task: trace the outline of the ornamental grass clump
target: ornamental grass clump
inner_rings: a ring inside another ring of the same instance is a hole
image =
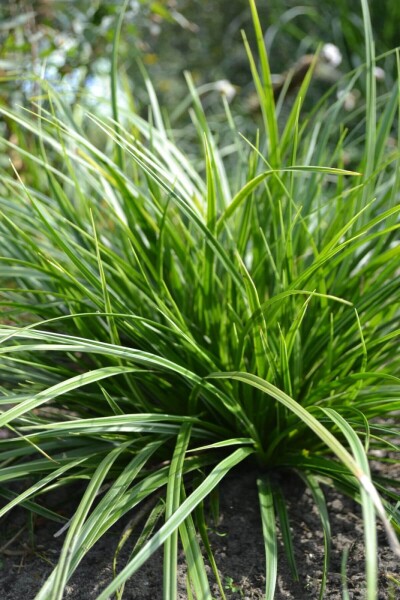
[[[190,160],[173,141],[148,79],[150,118],[118,109],[114,60],[112,119],[69,108],[58,93],[43,81],[41,98],[22,110],[0,109],[14,140],[4,139],[14,163],[2,171],[0,204],[1,342],[1,427],[9,427],[10,437],[1,440],[0,494],[4,500],[1,517],[17,505],[64,523],[62,548],[58,563],[36,598],[59,600],[70,577],[99,538],[126,513],[148,506],[148,520],[131,558],[97,600],[122,595],[123,585],[158,548],[164,546],[164,599],[176,599],[178,542],[183,549],[187,567],[188,597],[212,599],[205,561],[209,560],[223,599],[224,591],[208,538],[204,502],[226,474],[245,461],[256,471],[266,557],[266,598],[273,599],[277,576],[277,526],[288,533],[283,542],[292,553],[286,512],[275,473],[297,472],[311,491],[321,518],[326,548],[320,597],[324,595],[329,567],[330,526],[322,485],[335,487],[361,502],[365,533],[367,600],[377,599],[376,518],[382,522],[394,552],[398,552],[399,500],[392,477],[370,473],[369,457],[383,461],[400,434],[395,416],[400,407],[399,353],[399,155],[395,142],[400,97],[398,84],[377,100],[373,73],[375,61],[366,0],[362,2],[367,42],[366,65],[344,79],[344,92],[349,92],[362,78],[366,91],[365,106],[350,118],[343,108],[345,93],[325,97],[311,114],[302,116],[302,104],[312,73],[305,78],[284,124],[275,107],[268,61],[255,5],[251,0],[259,60],[244,40],[262,112],[262,129],[252,141],[242,138],[226,105],[232,143],[220,149],[189,76],[192,121],[198,133],[201,156]],[[45,507],[46,492],[83,480],[86,487],[74,514],[68,521]],[[19,481],[18,493],[8,486]]]

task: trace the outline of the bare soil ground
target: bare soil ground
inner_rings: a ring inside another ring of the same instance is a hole
[[[227,599],[232,600],[263,599],[265,562],[256,488],[256,473],[239,471],[222,481],[220,492],[221,519],[217,529],[210,536],[217,563],[223,578]],[[0,533],[0,600],[33,600],[57,560],[63,537],[53,537],[60,525],[37,519],[34,528],[34,546],[28,532],[27,514],[22,510],[16,510],[5,520]],[[320,521],[310,495],[295,475],[288,475],[283,485],[288,505],[300,581],[294,583],[282,546],[279,550],[279,577],[275,600],[287,600],[318,599],[324,552]],[[343,552],[348,550],[347,571],[348,598],[356,600],[365,598],[363,530],[359,506],[335,492],[327,490],[327,496],[333,536],[333,543],[330,572],[326,597],[331,600],[342,600],[342,582],[341,569]],[[125,525],[130,520],[128,515],[124,522],[118,524],[89,552],[70,581],[64,597],[69,600],[94,600],[112,579],[112,558]],[[128,600],[162,600],[162,553],[158,552],[126,585],[123,599]],[[377,600],[400,600],[400,589],[392,578],[400,580],[400,568],[397,560],[387,545],[384,533],[379,528],[379,594]],[[72,513],[76,501],[69,491],[68,500],[57,498],[58,510],[68,516]],[[185,568],[181,563],[178,573],[179,600],[187,599]],[[22,528],[23,532],[10,544],[6,545]],[[220,597],[215,585],[213,591],[216,599]],[[124,551],[121,556],[121,566],[125,555]]]

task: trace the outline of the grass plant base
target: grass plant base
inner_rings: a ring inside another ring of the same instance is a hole
[[[239,470],[226,478],[221,485],[221,509],[220,524],[209,534],[216,559],[221,570],[227,598],[231,600],[263,600],[265,587],[264,548],[255,482],[258,473]],[[299,582],[293,580],[281,540],[279,544],[279,573],[275,600],[312,600],[318,597],[322,574],[321,567],[323,561],[324,549],[319,517],[311,496],[301,481],[295,475],[287,473],[281,482],[287,497],[299,574]],[[342,600],[343,564],[343,552],[348,552],[346,575],[349,598],[359,600],[365,597],[364,566],[364,548],[362,518],[358,504],[329,488],[326,493],[332,529],[332,547],[331,566],[326,593],[329,600]],[[0,595],[3,600],[32,599],[55,564],[63,539],[53,537],[58,525],[42,522],[36,522],[33,550],[26,532],[7,548],[9,552],[2,554],[2,568],[0,572]],[[110,530],[87,555],[67,585],[64,598],[68,600],[95,600],[98,594],[111,582],[113,554],[123,531],[129,520],[128,516]],[[162,551],[158,551],[135,575],[133,579],[126,584],[124,598],[128,600],[162,600]],[[399,589],[393,578],[400,580],[400,566],[386,542],[384,531],[379,526],[379,575],[377,600],[396,600]],[[3,526],[1,544],[10,539],[26,522],[26,514],[20,510]],[[69,490],[69,499],[62,498],[63,492],[48,498],[51,506],[63,505],[65,514],[72,514],[76,506]],[[178,600],[186,600],[186,569],[181,555],[178,566]],[[212,586],[213,597],[217,599],[221,597],[215,582]],[[121,553],[122,562],[128,558],[129,542],[126,550]]]

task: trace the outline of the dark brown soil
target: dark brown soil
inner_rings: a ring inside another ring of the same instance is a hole
[[[254,472],[238,472],[221,483],[221,520],[217,530],[211,534],[212,547],[226,588],[226,597],[232,600],[263,599],[265,562]],[[0,544],[1,548],[0,600],[32,600],[56,562],[63,537],[53,538],[60,525],[38,520],[34,526],[34,549],[25,530],[11,545],[4,546],[27,522],[26,514],[21,509],[9,516],[1,529]],[[282,484],[288,504],[299,577],[299,582],[293,582],[282,546],[279,551],[279,576],[275,600],[318,599],[323,559],[323,541],[319,518],[310,495],[294,474]],[[329,581],[325,599],[342,600],[342,583],[341,568],[343,552],[348,550],[347,579],[349,598],[356,600],[365,598],[364,573],[363,533],[359,507],[352,501],[334,492],[327,490],[333,538],[333,543]],[[113,528],[88,554],[69,583],[64,597],[69,600],[94,600],[112,579],[112,556],[128,519]],[[156,555],[125,585],[124,600],[157,600],[162,598],[162,552]],[[400,598],[400,588],[395,585],[393,578],[400,579],[400,569],[396,558],[387,546],[384,534],[379,530],[379,600],[395,600]],[[180,565],[178,581],[180,600],[187,599],[185,569]],[[65,514],[71,514],[74,501],[70,499]],[[221,598],[215,585],[213,591],[215,598]]]

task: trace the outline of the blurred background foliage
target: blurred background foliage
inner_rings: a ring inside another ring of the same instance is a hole
[[[180,119],[188,89],[182,72],[189,71],[200,91],[205,106],[218,125],[226,117],[220,101],[222,96],[235,103],[236,125],[246,132],[248,124],[256,120],[257,107],[252,100],[253,89],[241,31],[245,30],[250,42],[254,42],[248,0],[127,0],[119,51],[121,104],[125,104],[123,88],[129,88],[137,110],[146,111],[147,98],[139,64],[143,64],[149,73],[162,104],[168,108],[172,126],[184,127]],[[117,17],[125,4],[124,0],[2,0],[0,7],[0,75],[2,79],[0,102],[8,104],[23,104],[36,92],[30,73],[43,76],[65,93],[64,97],[74,104],[79,94],[88,108],[99,110],[103,101],[109,98],[109,78],[114,31]],[[360,0],[302,0],[259,0],[258,4],[273,73],[279,74],[296,65],[301,58],[314,52],[323,44],[332,43],[340,50],[343,62],[326,76],[317,77],[311,89],[311,105],[343,74],[361,65],[364,60],[364,39]],[[370,0],[371,16],[375,34],[377,55],[382,55],[400,44],[400,0]],[[391,88],[396,75],[396,56],[392,53],[379,60],[381,93]]]

